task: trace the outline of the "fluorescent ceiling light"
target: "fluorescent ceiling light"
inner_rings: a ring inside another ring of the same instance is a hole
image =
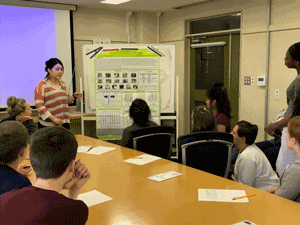
[[[100,3],[111,4],[118,5],[116,4],[120,4],[131,1],[129,0],[103,0],[105,1],[100,1]]]
[[[222,46],[226,45],[226,42],[210,42],[212,43],[207,43],[191,44],[192,49],[193,48],[197,48],[210,47],[218,46]]]

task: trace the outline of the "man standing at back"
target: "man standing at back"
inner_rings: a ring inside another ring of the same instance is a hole
[[[231,133],[234,137],[234,143],[238,150],[239,154],[236,161],[234,171],[234,175],[235,179],[239,182],[265,191],[270,187],[279,185],[279,179],[278,177],[272,168],[267,158],[264,154],[254,143],[258,132],[258,128],[257,126],[245,121],[240,121],[234,128]]]
[[[85,165],[80,162],[80,160],[75,160],[77,152],[78,144],[74,135],[66,129],[61,127],[48,127],[39,130],[33,135],[30,141],[30,159],[32,166],[37,178],[36,182],[31,186],[26,187],[6,193],[0,196],[0,224],[6,225],[15,224],[44,224],[50,225],[71,224],[78,225],[86,223],[88,216],[88,208],[85,203],[77,198],[81,188],[88,180],[91,176]],[[60,193],[63,188],[68,190],[66,197]]]

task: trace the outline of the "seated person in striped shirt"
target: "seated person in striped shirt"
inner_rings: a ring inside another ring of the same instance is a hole
[[[37,129],[35,125],[31,116],[32,114],[32,109],[29,104],[26,100],[19,98],[14,97],[16,96],[10,96],[7,100],[7,104],[8,108],[7,111],[9,115],[9,117],[4,118],[0,123],[7,121],[18,121],[23,123],[23,124],[26,128],[29,135],[33,134]]]
[[[272,187],[267,190],[267,192],[298,202],[300,202],[300,158],[299,160],[300,154],[300,116],[296,116],[291,119],[288,124],[286,138],[286,142],[288,149],[297,153],[298,159],[289,164],[284,170],[280,178],[280,184]]]
[[[27,155],[27,150],[28,136],[27,131],[23,124],[17,121],[7,121],[0,124],[0,195],[7,192],[24,187],[31,185],[31,183],[25,175],[31,171],[31,168],[24,164],[20,165]]]
[[[62,126],[70,130],[70,121],[68,104],[72,102],[77,98],[82,100],[83,96],[81,92],[75,92],[72,96],[67,93],[67,88],[64,82],[61,80],[64,72],[64,68],[62,62],[56,58],[52,58],[45,62],[45,70],[47,73],[46,78],[40,81],[35,89],[35,101],[36,107],[38,111],[39,116],[38,121],[38,127],[40,128],[52,126]]]
[[[26,187],[8,192],[0,195],[0,212],[1,224],[9,225],[14,224],[55,224],[82,225],[86,223],[88,216],[88,206],[82,201],[77,199],[80,190],[90,178],[91,174],[84,164],[79,160],[75,160],[77,152],[78,144],[74,135],[69,131],[62,127],[48,127],[39,130],[32,135],[30,142],[30,160],[36,176],[36,182],[31,186]],[[59,193],[63,189],[67,189],[67,197]]]

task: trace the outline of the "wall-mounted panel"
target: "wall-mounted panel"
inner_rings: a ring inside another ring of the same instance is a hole
[[[265,99],[265,87],[258,87],[256,80],[258,76],[264,76],[266,72],[266,51],[267,35],[263,33],[258,34],[242,35],[241,52],[241,57],[240,62],[241,62],[240,85],[240,99],[239,116],[239,120],[245,120],[258,125],[259,130],[256,142],[257,141],[262,141],[264,136],[264,121]],[[244,77],[246,76],[254,77],[254,85],[244,85]]]

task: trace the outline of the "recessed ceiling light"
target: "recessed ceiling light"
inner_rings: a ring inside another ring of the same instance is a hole
[[[105,1],[100,1],[100,3],[111,4],[118,5],[116,4],[120,4],[131,1],[129,0],[103,0]]]

